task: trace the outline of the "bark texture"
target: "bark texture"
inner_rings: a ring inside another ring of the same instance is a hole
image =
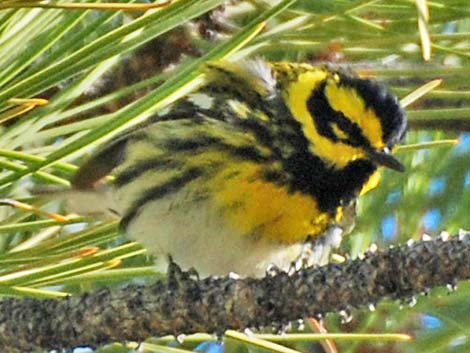
[[[440,238],[395,247],[382,252],[367,253],[363,259],[349,260],[344,263],[304,269],[289,275],[283,272],[271,274],[261,279],[208,278],[201,280],[187,272],[183,272],[175,265],[170,265],[167,282],[158,282],[151,286],[130,286],[120,290],[102,290],[57,300],[47,300],[16,298],[6,299],[0,302],[0,347],[5,351],[44,349],[62,349],[81,345],[98,346],[115,341],[141,341],[151,336],[199,332],[222,333],[227,329],[239,329],[283,324],[307,316],[320,317],[330,312],[342,312],[347,315],[351,310],[368,306],[386,298],[408,301],[416,295],[438,286],[455,285],[457,281],[470,278],[470,235],[462,234],[448,239]]]

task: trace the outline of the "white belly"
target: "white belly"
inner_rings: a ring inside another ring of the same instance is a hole
[[[142,243],[150,253],[156,255],[158,263],[166,268],[168,255],[172,256],[173,260],[184,269],[193,268],[203,277],[210,275],[225,275],[232,272],[245,276],[263,276],[267,267],[272,264],[287,270],[291,264],[301,252],[302,244],[296,244],[288,245],[270,241],[263,241],[249,235],[240,234],[236,231],[228,228],[222,219],[220,213],[216,210],[205,200],[196,201],[188,198],[187,191],[182,190],[174,194],[147,204],[132,221],[127,228],[127,233],[134,239]]]

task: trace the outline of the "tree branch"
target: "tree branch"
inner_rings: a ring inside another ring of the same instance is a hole
[[[170,266],[168,282],[158,282],[151,286],[131,286],[118,290],[105,289],[90,293],[54,300],[11,298],[0,301],[0,345],[6,351],[14,350],[57,349],[82,345],[97,346],[115,341],[141,341],[151,336],[186,333],[205,332],[223,333],[227,329],[238,329],[282,324],[307,316],[321,317],[329,312],[340,312],[349,313],[352,309],[365,307],[386,298],[406,301],[434,287],[450,284],[454,286],[457,281],[470,278],[470,235],[462,234],[448,239],[440,238],[403,245],[381,252],[367,253],[363,259],[349,260],[342,264],[330,264],[323,267],[307,268],[290,275],[282,272],[260,279],[209,278],[200,280],[181,270],[174,264]]]

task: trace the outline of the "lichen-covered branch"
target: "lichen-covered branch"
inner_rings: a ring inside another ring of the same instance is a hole
[[[200,280],[181,270],[175,265],[170,266],[168,282],[158,282],[151,286],[130,286],[124,289],[107,289],[57,300],[20,299],[6,299],[0,302],[0,346],[4,351],[61,348],[82,345],[98,346],[109,342],[130,340],[141,341],[151,336],[200,332],[222,332],[227,329],[238,329],[284,323],[307,316],[320,316],[329,312],[348,311],[375,303],[384,298],[406,300],[431,288],[470,278],[470,235],[462,235],[444,240],[440,238],[392,248],[386,251],[366,254],[364,259],[350,260],[343,264],[332,264],[322,267],[304,269],[291,275],[282,272],[260,279],[211,278]]]

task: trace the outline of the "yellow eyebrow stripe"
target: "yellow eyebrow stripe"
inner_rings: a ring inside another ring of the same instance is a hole
[[[363,98],[359,96],[357,92],[352,88],[335,84],[327,84],[325,88],[325,93],[330,105],[334,110],[342,112],[349,120],[357,124],[361,129],[366,139],[370,142],[372,147],[379,149],[384,147],[382,136],[383,133],[380,120],[372,109],[367,108]]]
[[[307,103],[314,90],[319,89],[320,84],[327,79],[328,73],[324,70],[318,70],[301,73],[296,80],[288,87],[287,92],[286,100],[295,119],[301,124],[304,133],[310,144],[310,149],[312,153],[318,156],[331,165],[335,167],[342,168],[354,160],[364,157],[364,152],[360,149],[337,141],[333,141],[326,137],[319,134],[315,126],[313,118],[307,106]]]

